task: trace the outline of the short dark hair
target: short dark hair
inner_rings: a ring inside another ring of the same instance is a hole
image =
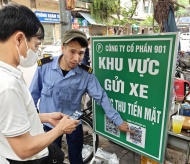
[[[30,40],[30,38],[36,36],[40,38],[40,39],[44,39],[44,29],[41,23],[37,17],[32,10],[31,10],[27,7],[26,6],[13,3],[10,3],[10,4],[3,6],[0,10],[0,24],[1,22],[0,29],[0,41],[5,41],[11,37],[16,31],[20,31],[24,33],[27,39]]]

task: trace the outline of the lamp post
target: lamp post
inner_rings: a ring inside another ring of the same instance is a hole
[[[63,34],[68,30],[71,29],[71,12],[70,10],[66,10],[66,0],[59,0],[59,4],[60,18],[60,28],[61,34],[60,32],[60,37],[63,38]]]

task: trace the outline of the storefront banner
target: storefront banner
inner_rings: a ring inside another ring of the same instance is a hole
[[[95,36],[91,38],[92,52],[92,57],[93,72],[97,77],[101,85],[106,92],[115,109],[119,112],[124,121],[128,121],[129,128],[135,132],[134,134],[126,133],[119,131],[116,125],[108,118],[106,116],[103,108],[94,101],[93,106],[94,132],[103,136],[112,141],[144,156],[146,156],[160,163],[162,163],[164,159],[164,155],[167,142],[167,138],[169,110],[170,110],[173,90],[174,73],[179,40],[179,34],[177,33],[171,33],[147,35],[110,36]]]
[[[44,12],[38,11],[36,11],[34,12],[40,21],[40,22],[45,23],[60,23],[60,17],[59,13]]]

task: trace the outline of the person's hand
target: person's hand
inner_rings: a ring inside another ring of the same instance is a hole
[[[68,118],[70,117],[66,115],[60,120],[59,124],[57,124],[56,128],[59,128],[62,132],[64,134],[70,134],[75,130],[78,125],[80,121],[81,120],[75,120]]]
[[[52,112],[54,113],[49,113],[48,116],[49,117],[48,121],[52,126],[56,126],[64,116],[67,116],[65,115],[60,112]]]
[[[123,132],[129,132],[133,134],[135,132],[131,130],[130,130],[128,126],[128,123],[124,121],[119,127],[118,125],[119,130]]]

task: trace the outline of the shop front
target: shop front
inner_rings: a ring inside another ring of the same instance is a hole
[[[85,33],[85,30],[89,31],[89,35],[93,36],[96,35],[106,35],[107,33],[107,26],[103,24],[99,23],[96,22],[92,17],[90,13],[82,12],[78,12],[78,14],[80,14],[83,18],[82,17],[83,21],[83,27],[82,27]],[[84,23],[87,22],[87,26],[84,26]]]
[[[38,18],[41,22],[44,28],[45,32],[44,45],[50,45],[52,44],[60,38],[59,34],[60,30],[60,29],[59,25],[60,21],[59,13],[46,12],[40,11],[34,11],[34,12]]]

